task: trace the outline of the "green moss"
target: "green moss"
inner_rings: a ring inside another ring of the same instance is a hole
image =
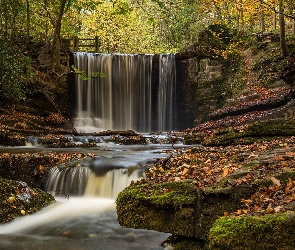
[[[121,202],[123,197],[126,195],[129,195],[136,199],[147,202],[154,205],[159,206],[165,205],[180,206],[184,204],[193,204],[194,200],[193,186],[191,181],[184,181],[182,182],[172,182],[162,183],[155,185],[150,185],[146,184],[129,186],[122,192],[118,195],[117,202]]]
[[[0,223],[4,223],[10,221],[15,218],[27,214],[31,214],[36,212],[55,201],[54,197],[48,193],[42,191],[38,189],[32,189],[27,186],[26,183],[17,181],[0,178]]]
[[[121,226],[135,228],[141,228],[150,229],[163,232],[169,232],[178,235],[183,235],[189,237],[194,237],[194,192],[192,183],[188,182],[172,182],[153,185],[133,185],[128,187],[119,194],[117,200],[116,199],[118,220]]]
[[[278,249],[283,250],[294,249],[295,241],[294,235],[295,234],[293,229],[295,225],[295,214],[293,213],[276,214],[260,216],[230,217],[222,217],[216,221],[210,231],[209,239],[210,243],[210,249],[215,250],[226,250],[224,249],[241,250],[266,249]]]
[[[293,119],[273,119],[275,120],[259,121],[254,123],[250,125],[249,126],[246,131],[246,135],[249,136],[260,136],[264,135],[273,136],[290,136],[295,134],[295,120]]]

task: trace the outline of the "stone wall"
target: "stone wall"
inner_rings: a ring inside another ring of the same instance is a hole
[[[220,60],[207,58],[202,59],[198,59],[197,57],[186,59],[177,61],[177,82],[178,86],[181,86],[183,94],[185,97],[186,103],[186,107],[182,110],[191,116],[194,117],[195,123],[206,121],[208,118],[209,114],[221,107],[223,101],[222,88],[222,84],[223,79],[222,72],[222,64]]]

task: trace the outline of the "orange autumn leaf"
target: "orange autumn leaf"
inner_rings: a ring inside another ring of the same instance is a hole
[[[222,177],[224,177],[228,175],[229,173],[229,168],[227,167],[226,166],[223,170]]]

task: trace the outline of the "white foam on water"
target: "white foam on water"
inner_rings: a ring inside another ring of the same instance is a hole
[[[115,203],[114,199],[103,198],[99,198],[75,197],[71,197],[68,199],[63,199],[59,198],[57,202],[34,214],[21,217],[15,219],[11,222],[4,224],[0,226],[0,234],[18,234],[27,232],[43,225],[52,224],[65,224],[74,219],[78,217],[93,215],[98,215],[101,213],[115,209]]]

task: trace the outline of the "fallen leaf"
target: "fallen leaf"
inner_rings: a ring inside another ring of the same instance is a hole
[[[187,173],[188,169],[189,168],[185,168],[182,173],[182,175],[185,175]]]
[[[229,173],[229,168],[227,167],[226,166],[223,170],[222,178],[223,177],[224,177],[228,175]]]
[[[274,212],[274,209],[272,207],[268,207],[265,211],[265,214],[270,214]]]
[[[280,181],[274,177],[271,177],[270,179],[273,183],[275,185],[279,187],[281,186]]]

